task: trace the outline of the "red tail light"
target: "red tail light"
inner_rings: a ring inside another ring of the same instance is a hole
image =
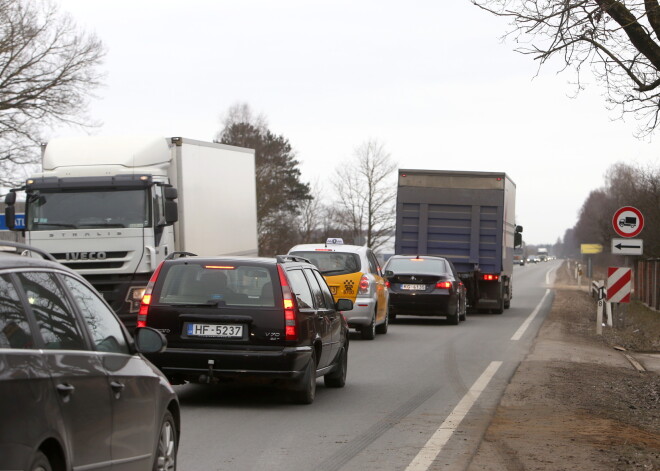
[[[146,327],[147,323],[147,317],[149,308],[151,301],[153,288],[164,262],[161,262],[156,269],[152,275],[145,290],[138,313],[137,320],[137,327]]]
[[[452,287],[452,282],[450,281],[440,281],[436,283],[436,288],[445,289],[451,289]]]
[[[284,271],[280,265],[277,265],[278,273],[282,289],[283,301],[283,305],[285,317],[285,340],[297,340],[298,338],[296,319],[294,298],[288,280]]]
[[[385,284],[387,288],[390,288],[391,285],[390,281],[385,281]]]
[[[358,294],[363,295],[369,294],[369,288],[370,286],[369,279],[366,275],[362,275],[362,276],[359,283]]]
[[[499,280],[499,275],[495,274],[484,274],[483,273],[482,278],[484,281],[495,281]]]

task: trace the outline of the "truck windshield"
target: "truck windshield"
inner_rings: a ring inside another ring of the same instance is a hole
[[[27,230],[37,231],[42,230],[71,229],[118,228],[138,228],[151,226],[151,221],[148,202],[148,193],[146,189],[134,190],[56,192],[36,191],[29,196],[27,203]]]

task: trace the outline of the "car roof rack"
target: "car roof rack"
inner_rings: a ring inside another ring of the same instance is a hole
[[[194,256],[198,256],[197,254],[189,252],[181,251],[176,251],[171,253],[164,259],[167,260],[172,260],[185,257]]]
[[[20,255],[27,256],[27,252],[31,252],[39,254],[43,258],[54,262],[59,263],[51,254],[43,250],[20,242],[8,241],[0,240],[0,247],[6,246],[7,247],[13,247],[17,249],[23,249]],[[18,254],[19,250],[14,251]]]
[[[276,259],[278,263],[292,262],[296,262],[311,263],[309,259],[299,256],[294,255],[290,255],[286,254],[288,255],[278,255],[277,254]]]

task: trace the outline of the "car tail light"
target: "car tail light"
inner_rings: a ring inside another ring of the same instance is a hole
[[[161,262],[153,273],[148,283],[141,301],[140,307],[138,312],[137,321],[137,327],[146,327],[147,323],[147,317],[149,308],[151,301],[153,288],[158,277],[164,262]]]
[[[370,283],[369,279],[367,275],[362,275],[358,287],[358,295],[368,295],[369,293]]]
[[[445,289],[451,289],[452,287],[452,282],[450,281],[438,281],[436,284],[436,288]]]
[[[484,274],[483,273],[482,278],[484,281],[498,281],[499,279],[499,275],[495,274]]]
[[[278,273],[282,290],[283,300],[283,305],[285,317],[285,340],[297,340],[298,336],[295,311],[295,304],[292,290],[291,289],[288,280],[284,271],[280,265],[277,265]]]
[[[388,289],[389,287],[390,289],[391,285],[390,281],[385,281],[385,284]]]

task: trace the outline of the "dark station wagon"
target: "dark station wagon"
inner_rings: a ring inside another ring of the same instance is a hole
[[[59,263],[29,256],[19,256],[15,249],[27,254],[37,253],[47,258],[48,254],[22,244],[0,241],[0,381],[0,470],[61,471],[76,469],[126,471],[175,469],[179,430],[179,404],[175,393],[166,378],[139,353],[165,349],[165,340],[161,334],[151,329],[138,329],[134,341],[110,307],[82,277]]]
[[[335,302],[328,286],[316,267],[302,257],[280,256],[272,258],[222,257],[204,257],[176,252],[159,265],[148,284],[138,317],[138,326],[150,326],[162,332],[167,338],[168,350],[148,357],[164,372],[173,384],[188,382],[213,383],[232,380],[269,382],[285,386],[295,402],[308,404],[314,401],[317,377],[323,376],[327,387],[343,387],[346,379],[349,341],[347,322],[341,311],[352,309],[353,301],[342,299]]]

